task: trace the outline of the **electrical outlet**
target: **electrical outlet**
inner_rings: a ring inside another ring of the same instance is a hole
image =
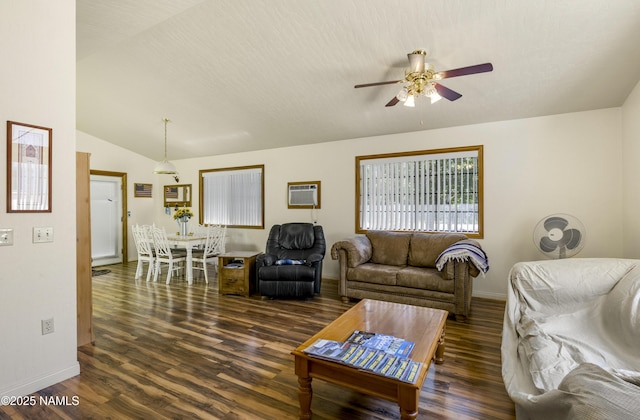
[[[50,334],[54,332],[54,318],[51,318],[47,319],[41,320],[42,335]]]
[[[13,245],[13,229],[0,229],[0,246],[9,246]]]

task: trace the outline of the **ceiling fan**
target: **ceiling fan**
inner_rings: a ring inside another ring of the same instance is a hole
[[[425,59],[427,54],[425,50],[416,50],[411,53],[407,54],[410,66],[405,69],[405,79],[398,80],[354,85],[355,88],[367,87],[399,83],[403,83],[404,85],[401,91],[384,106],[388,107],[396,105],[399,102],[404,102],[404,106],[415,107],[415,99],[421,96],[429,97],[432,104],[443,97],[451,101],[459,99],[463,95],[438,83],[438,81],[443,79],[492,71],[493,67],[491,63],[486,63],[444,71],[436,72],[432,64],[426,63]]]

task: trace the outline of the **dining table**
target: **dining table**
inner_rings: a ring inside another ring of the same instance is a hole
[[[205,244],[207,238],[206,236],[184,235],[167,235],[167,239],[170,245],[186,249],[186,275],[188,284],[193,284],[193,268],[192,251],[194,247]]]

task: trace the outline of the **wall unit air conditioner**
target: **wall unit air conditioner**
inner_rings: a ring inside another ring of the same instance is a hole
[[[288,183],[288,208],[320,208],[320,187],[319,182],[314,182],[312,183]]]

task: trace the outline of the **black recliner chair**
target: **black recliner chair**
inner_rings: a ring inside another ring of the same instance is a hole
[[[266,252],[258,256],[256,260],[256,275],[259,291],[262,296],[271,298],[278,297],[286,297],[309,298],[320,292],[322,271],[322,264],[326,249],[326,244],[322,226],[305,223],[289,223],[272,226],[266,245]]]

